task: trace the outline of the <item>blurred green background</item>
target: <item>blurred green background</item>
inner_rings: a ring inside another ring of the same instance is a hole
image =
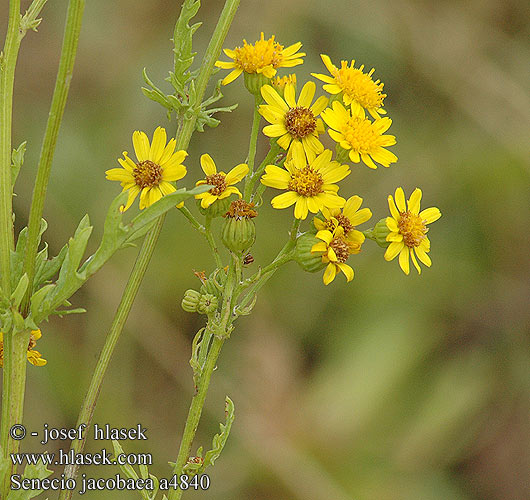
[[[387,215],[386,196],[401,184],[408,195],[417,185],[423,189],[423,207],[438,206],[444,216],[431,227],[433,268],[405,277],[396,262],[384,262],[383,251],[369,241],[350,261],[357,274],[348,286],[342,276],[325,288],[320,274],[304,274],[294,263],[283,268],[262,292],[253,315],[242,319],[221,355],[195,445],[208,446],[222,419],[225,393],[236,402],[236,421],[226,449],[211,474],[212,487],[195,498],[258,500],[527,500],[530,496],[529,248],[530,12],[524,0],[309,1],[243,0],[226,42],[228,48],[274,33],[285,46],[301,40],[308,56],[297,72],[300,85],[314,72],[325,72],[318,54],[365,63],[384,83],[399,163],[375,171],[356,165],[340,192],[361,195],[377,220]],[[173,64],[170,39],[180,0],[88,2],[70,95],[57,148],[45,214],[50,226],[44,238],[57,253],[86,212],[95,226],[90,249],[98,242],[106,209],[119,188],[105,179],[104,171],[115,166],[122,150],[132,151],[131,134],[137,128],[151,133],[160,124],[173,131],[163,109],[142,96],[142,68],[167,91],[163,79]],[[127,452],[151,452],[155,459],[152,473],[165,478],[171,471],[166,462],[174,460],[193,388],[189,361],[191,340],[203,320],[180,309],[183,290],[199,285],[191,270],[211,270],[214,265],[203,241],[176,212],[168,216],[159,245],[117,349],[96,410],[95,421],[120,427],[144,424],[150,441],[122,443]],[[48,360],[46,368],[29,367],[26,422],[29,429],[73,426],[92,371],[137,251],[123,250],[74,297],[74,305],[87,307],[89,313],[46,323],[38,348]],[[29,33],[23,42],[17,70],[13,142],[29,141],[26,161],[16,187],[17,230],[26,224],[32,184],[55,77],[67,1],[48,3],[38,33]],[[187,161],[189,186],[201,176],[197,158],[208,151],[225,170],[246,159],[252,102],[239,80],[225,88],[224,104],[239,102],[239,109],[223,118],[220,127],[194,136]],[[286,238],[292,211],[272,211],[268,197],[260,213],[252,270],[269,262]],[[205,22],[195,37],[200,59],[223,3],[218,0],[206,0],[197,18]],[[130,492],[87,492],[86,500],[135,498]],[[112,477],[118,469],[101,467],[84,469],[89,477]],[[44,451],[36,438],[25,439],[24,451]],[[0,4],[1,31],[5,33],[8,0]],[[87,450],[100,450],[102,443],[90,442]],[[266,141],[260,140],[259,156],[265,155]]]

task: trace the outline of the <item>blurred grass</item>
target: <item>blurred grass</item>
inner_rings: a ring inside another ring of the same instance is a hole
[[[530,58],[530,11],[522,0],[421,1],[325,2],[317,1],[263,2],[244,0],[225,45],[231,47],[258,38],[260,30],[286,44],[302,41],[308,57],[297,73],[300,82],[322,68],[318,54],[327,52],[335,62],[352,58],[375,69],[385,88],[399,162],[389,169],[355,168],[341,190],[362,196],[376,219],[387,215],[386,196],[398,186],[423,188],[423,206],[438,205],[444,215],[431,230],[433,268],[407,278],[368,241],[361,255],[352,258],[357,277],[349,286],[340,279],[324,288],[320,275],[303,274],[294,264],[284,267],[262,292],[253,316],[242,319],[219,362],[197,444],[209,444],[223,415],[223,396],[229,393],[236,405],[236,422],[225,452],[211,472],[212,486],[203,498],[338,500],[525,500],[530,498],[529,246]],[[103,176],[124,149],[131,150],[131,131],[167,125],[164,111],[141,96],[141,71],[145,66],[153,80],[162,81],[172,62],[170,39],[179,1],[88,2],[71,92],[55,160],[45,213],[50,226],[45,238],[57,252],[86,212],[95,224],[92,246],[98,239],[107,205],[117,191]],[[176,213],[170,217],[111,366],[96,412],[96,421],[122,427],[140,422],[150,430],[148,443],[124,442],[125,451],[153,452],[155,475],[168,476],[167,461],[174,459],[192,389],[188,345],[201,320],[179,310],[182,291],[198,284],[191,270],[211,269],[213,263],[202,241]],[[46,369],[29,368],[26,422],[29,428],[73,426],[93,367],[136,253],[133,249],[121,252],[73,300],[89,309],[88,314],[49,322],[38,348],[49,361]],[[58,60],[66,2],[49,2],[38,34],[30,33],[23,42],[17,71],[14,144],[28,140],[27,159],[16,188],[17,229],[26,224],[32,183]],[[245,160],[252,101],[239,82],[226,87],[224,102],[241,104],[218,128],[194,137],[187,163],[190,184],[199,177],[198,156],[207,150],[224,169]],[[254,268],[274,256],[289,225],[290,214],[263,206],[259,219]],[[200,56],[215,23],[222,2],[204,0],[196,45]],[[117,470],[100,467],[85,470],[89,476],[111,477]],[[42,449],[33,437],[23,444],[28,452]],[[126,493],[108,491],[105,499],[130,498]],[[6,2],[0,6],[1,31],[5,32]],[[85,499],[102,498],[100,493],[86,493]]]

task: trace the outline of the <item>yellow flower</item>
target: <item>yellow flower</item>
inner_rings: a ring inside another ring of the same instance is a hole
[[[327,108],[322,114],[322,118],[330,128],[328,132],[332,139],[339,143],[342,148],[349,151],[349,157],[352,162],[357,163],[361,160],[369,167],[374,169],[378,167],[374,161],[386,167],[397,161],[397,155],[383,148],[396,144],[396,140],[394,135],[383,135],[388,129],[392,122],[390,118],[386,117],[377,120],[373,123],[362,115],[352,115],[351,110],[347,110],[340,102],[334,101],[331,108]]]
[[[170,182],[183,178],[186,174],[186,167],[181,163],[188,154],[183,150],[175,152],[176,141],[172,138],[166,145],[167,136],[164,128],[159,127],[155,130],[151,146],[147,136],[144,132],[136,131],[132,134],[133,144],[137,160],[136,164],[129,158],[127,152],[123,152],[124,159],[119,157],[118,161],[123,168],[114,168],[106,171],[106,179],[119,181],[124,191],[130,191],[126,205],[121,207],[122,212],[127,210],[140,193],[140,209],[148,207],[164,196],[177,190]]]
[[[354,242],[361,244],[365,241],[365,237],[363,233],[355,229],[355,227],[371,219],[372,213],[369,208],[364,208],[360,209],[363,199],[356,195],[349,198],[346,202],[342,210],[337,208],[332,209],[324,208],[322,211],[325,221],[317,217],[314,220],[314,225],[318,231],[322,231],[326,230],[333,233],[340,226],[344,232],[344,235]]]
[[[243,39],[244,47],[237,47],[233,50],[228,49],[224,49],[224,53],[233,60],[232,62],[216,61],[215,66],[225,69],[233,69],[223,80],[221,84],[226,85],[232,82],[244,72],[250,74],[262,74],[269,79],[275,76],[277,68],[284,67],[293,67],[303,63],[302,57],[307,54],[297,51],[301,48],[302,44],[298,42],[286,48],[282,45],[275,41],[274,36],[265,41],[263,31],[260,39],[253,44],[249,44]]]
[[[35,366],[43,366],[47,364],[47,360],[43,358],[40,352],[34,349],[37,340],[41,338],[42,335],[40,329],[36,330],[32,330],[30,334],[30,338],[27,351],[27,360]],[[0,332],[0,366],[3,366],[3,332]]]
[[[435,207],[428,208],[420,212],[420,204],[422,193],[420,189],[416,188],[406,204],[403,190],[400,186],[395,192],[395,201],[391,194],[387,197],[391,216],[386,218],[387,227],[391,231],[386,240],[391,242],[384,255],[385,260],[390,261],[399,255],[399,264],[404,273],[408,275],[410,270],[409,255],[417,271],[421,275],[421,269],[416,259],[416,255],[420,261],[428,267],[431,267],[431,260],[427,254],[430,250],[430,242],[426,235],[428,231],[426,225],[438,220],[441,216],[440,210]]]
[[[357,241],[352,231],[349,235],[345,235],[343,228],[339,225],[333,232],[326,230],[317,231],[316,237],[322,241],[312,246],[311,253],[322,253],[322,262],[328,264],[323,275],[323,281],[326,286],[333,281],[338,273],[343,272],[348,282],[354,278],[354,271],[349,265],[345,263],[350,255],[359,253],[361,250],[361,243]]]
[[[294,215],[296,219],[305,219],[309,212],[316,213],[326,208],[341,208],[345,203],[345,199],[337,195],[338,187],[335,183],[345,178],[350,172],[348,165],[341,165],[336,161],[331,161],[332,154],[331,150],[325,150],[312,161],[308,163],[302,150],[295,150],[290,161],[285,160],[284,169],[274,165],[268,165],[261,180],[264,185],[288,191],[275,197],[271,201],[273,208],[280,209],[286,208],[295,204]]]
[[[288,84],[292,84],[296,88],[296,74],[293,73],[282,77],[277,76],[271,80],[270,84],[277,90],[279,94],[283,96],[285,87]]]
[[[236,166],[227,174],[223,172],[218,172],[215,163],[209,154],[203,154],[200,160],[202,169],[206,175],[206,178],[197,182],[196,185],[209,184],[215,187],[204,193],[195,196],[196,199],[201,199],[201,207],[205,209],[212,205],[215,201],[226,198],[232,194],[237,194],[240,198],[242,195],[238,189],[234,185],[241,181],[249,172],[249,168],[247,164],[240,164]]]
[[[269,137],[278,137],[278,143],[284,150],[289,150],[287,159],[290,159],[296,148],[304,151],[310,162],[325,149],[317,136],[325,131],[322,120],[316,118],[326,107],[328,103],[328,98],[321,96],[312,104],[316,88],[315,82],[307,82],[302,89],[297,101],[294,85],[289,83],[285,86],[283,96],[270,85],[261,86],[261,95],[268,104],[260,106],[259,112],[271,125],[264,127],[263,132]]]
[[[321,57],[326,67],[332,76],[312,73],[311,75],[327,83],[323,87],[325,91],[334,95],[342,93],[343,102],[348,106],[351,106],[353,114],[358,115],[364,108],[376,119],[380,118],[380,114],[386,114],[386,110],[382,109],[384,99],[387,95],[382,93],[384,84],[378,80],[374,82],[371,77],[374,71],[373,67],[368,74],[363,73],[364,65],[359,68],[354,68],[354,61],[353,59],[349,67],[347,61],[341,61],[341,67],[340,69],[333,65],[328,55],[321,54]]]

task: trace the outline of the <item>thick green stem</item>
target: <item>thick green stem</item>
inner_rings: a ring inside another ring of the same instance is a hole
[[[2,292],[9,298],[11,291],[10,251],[14,248],[12,202],[11,165],[12,115],[13,93],[15,71],[21,39],[20,28],[20,0],[11,0],[9,8],[9,15],[7,31],[2,57],[0,61],[0,267]],[[5,332],[3,340],[4,344],[4,358],[2,404],[2,415],[0,443],[5,460],[9,455],[9,450],[13,443],[9,436],[9,430],[16,420],[22,420],[14,412],[13,405],[22,405],[24,394],[22,384],[22,395],[15,385],[19,377],[23,375],[25,381],[25,364],[21,365],[19,358],[25,355],[27,346],[23,349],[19,344],[20,336],[15,338],[13,332]],[[6,474],[6,479],[1,486],[2,497],[6,499],[9,489],[9,478],[10,474]]]
[[[68,8],[67,17],[59,66],[55,87],[40,155],[29,218],[27,243],[24,262],[24,269],[28,276],[30,284],[22,306],[23,310],[27,310],[33,289],[33,282],[35,275],[35,258],[38,250],[39,240],[39,233],[54,152],[71,82],[85,4],[85,0],[70,0]]]
[[[19,453],[20,441],[9,438],[9,431],[13,425],[22,423],[23,417],[24,398],[26,378],[27,351],[30,333],[29,330],[21,332],[10,332],[4,335],[4,359],[6,363],[4,366],[4,385],[6,382],[6,373],[8,378],[7,382],[8,388],[9,400],[3,400],[3,404],[7,407],[7,427],[6,432],[7,442],[2,444],[4,455],[8,459],[10,465],[1,488],[2,492],[1,498],[6,498],[10,490],[10,476],[16,473],[16,466],[9,458],[11,453]]]
[[[145,274],[148,264],[151,259],[164,220],[162,216],[146,238],[149,243],[142,246],[136,262],[143,262],[142,266],[136,265],[131,274],[128,281],[109,334],[113,341],[106,341],[101,354],[88,392],[83,403],[81,412],[87,415],[85,423],[90,423],[108,364],[105,360],[110,359],[129,313],[141,282]],[[224,7],[203,60],[200,72],[196,81],[196,88],[198,103],[202,100],[215,63],[220,53],[225,38],[241,0],[227,0]],[[197,117],[193,115],[191,119],[185,121],[179,131],[177,138],[177,149],[186,149],[194,131]],[[65,469],[67,477],[76,478],[78,466],[73,466]],[[82,452],[85,441],[72,441],[72,449]],[[72,495],[72,491],[62,491],[58,500],[69,500]]]
[[[212,374],[224,342],[228,335],[232,316],[232,304],[234,292],[241,273],[241,257],[232,254],[232,259],[225,289],[224,290],[220,324],[215,326],[208,325],[207,328],[211,328],[214,334],[213,340],[204,365],[196,392],[192,400],[185,425],[181,442],[173,473],[179,478],[189,458],[193,442],[200,420]],[[168,500],[179,500],[183,493],[182,489],[173,489],[169,492]]]

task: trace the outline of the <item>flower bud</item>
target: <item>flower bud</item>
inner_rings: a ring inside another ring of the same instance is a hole
[[[390,242],[385,239],[391,233],[386,224],[386,219],[384,218],[379,220],[375,226],[373,230],[373,234],[378,245],[383,248],[387,248],[389,246]]]
[[[218,299],[215,295],[207,293],[200,296],[199,302],[197,306],[197,312],[201,314],[210,314],[216,311],[218,306]]]
[[[254,205],[243,200],[237,200],[232,202],[228,211],[224,216],[225,220],[221,234],[223,243],[228,249],[235,253],[240,253],[246,251],[254,244],[255,238],[255,225],[251,218],[257,216],[257,212],[253,209]]]
[[[182,308],[187,312],[196,312],[201,296],[201,294],[195,290],[189,288],[185,293],[183,299],[181,303]]]
[[[284,92],[286,84],[292,84],[296,90],[296,74],[291,74],[281,77],[277,76],[271,80],[272,87],[276,89],[279,94],[284,98]]]
[[[207,208],[206,209],[201,206],[201,200],[197,200],[197,204],[200,213],[204,216],[208,216],[212,218],[212,219],[223,215],[228,209],[230,205],[230,201],[229,197],[221,199],[218,199]]]
[[[311,252],[311,248],[316,244],[320,242],[313,233],[305,233],[296,240],[295,256],[294,259],[304,271],[311,272],[317,272],[323,269],[327,265],[322,262],[322,258],[321,254]]]
[[[271,79],[266,77],[261,73],[250,73],[244,72],[244,80],[245,86],[250,93],[256,96],[262,97],[261,96],[260,90],[262,86],[270,83]]]

